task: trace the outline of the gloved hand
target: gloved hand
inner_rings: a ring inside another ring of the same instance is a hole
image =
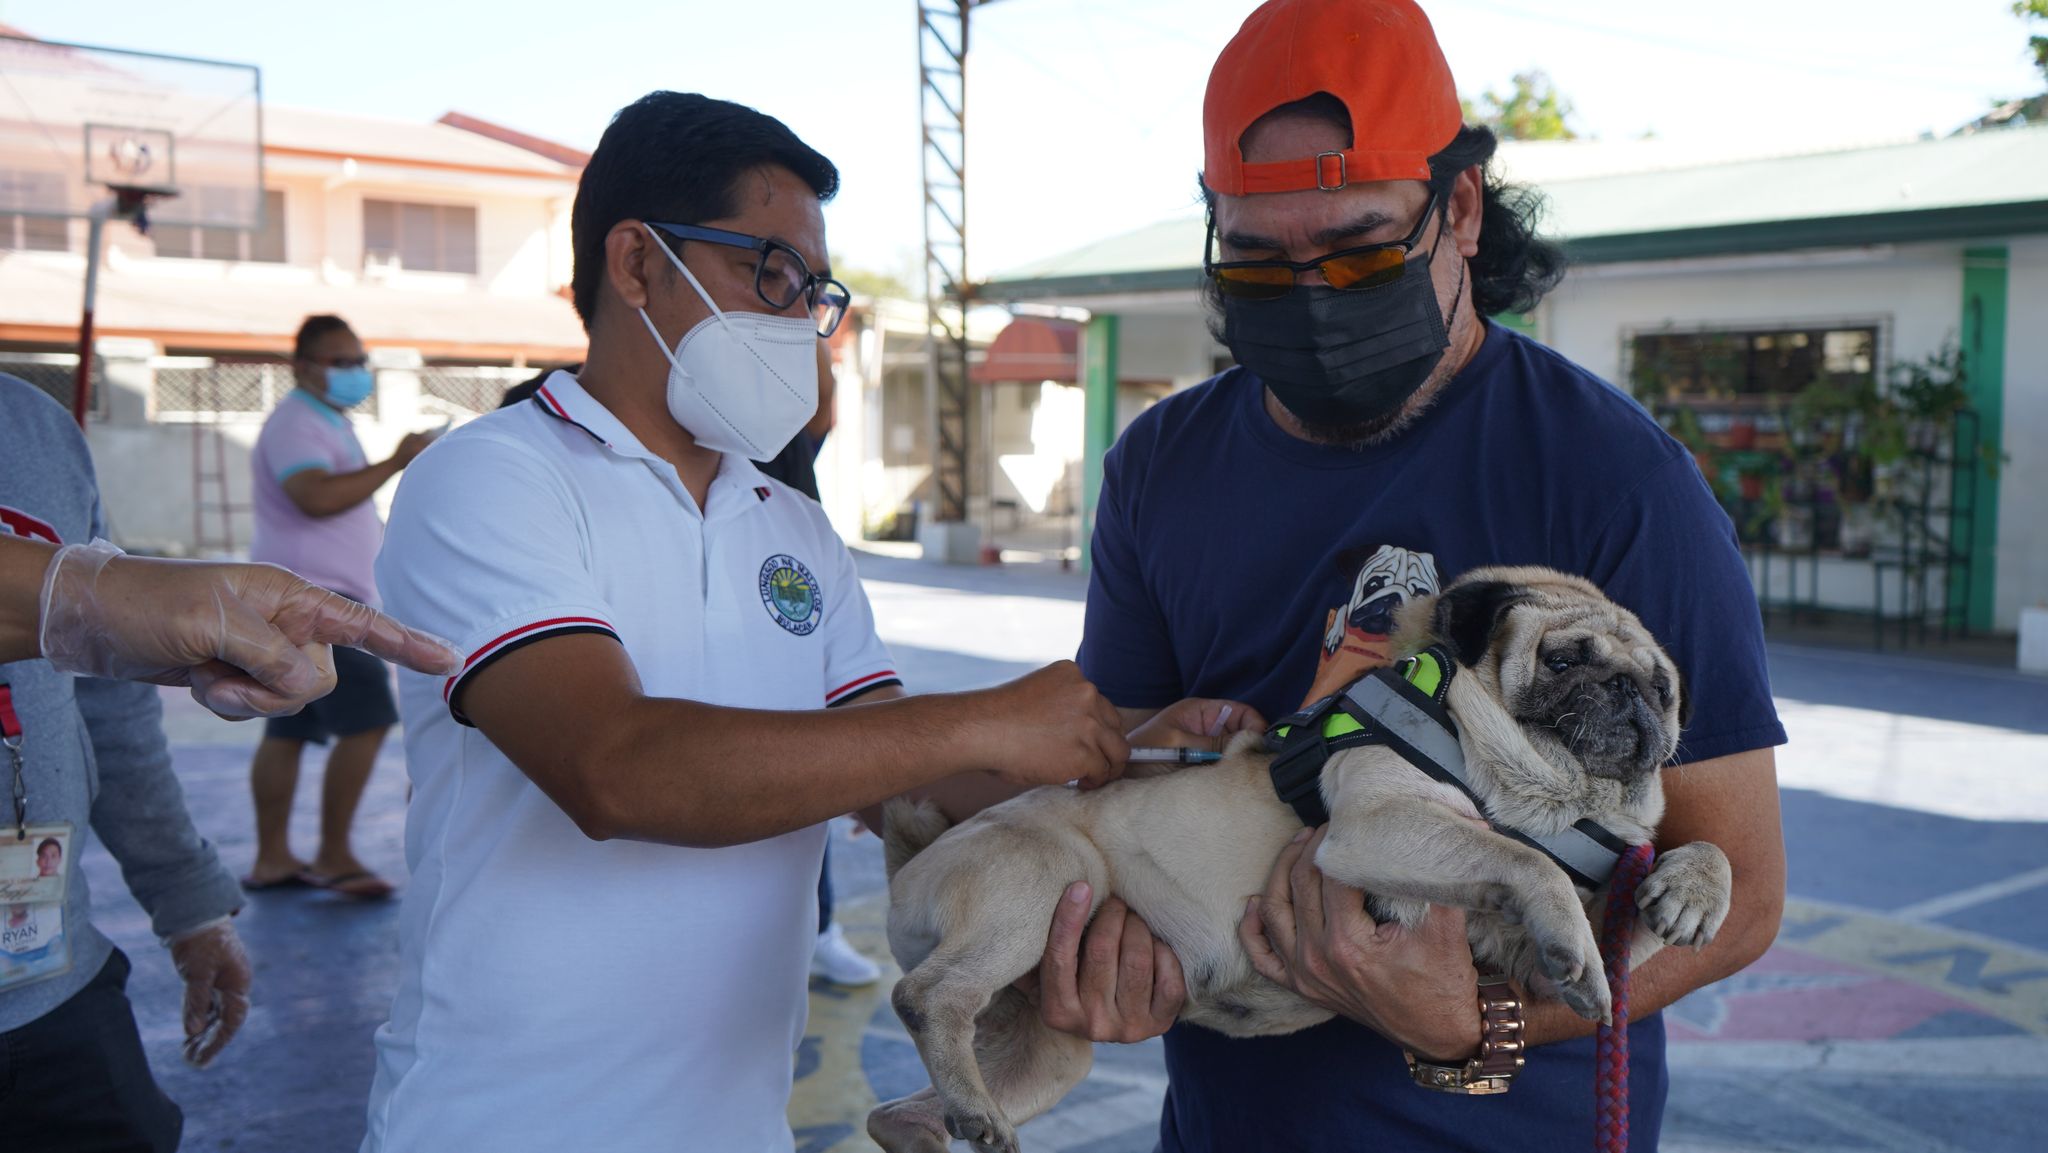
[[[287,570],[269,565],[193,562],[130,557],[104,541],[61,548],[46,570],[41,601],[41,654],[62,671],[190,687],[195,700],[227,719],[288,714],[325,695],[336,684],[330,644],[349,645],[423,673],[447,674],[459,667],[459,656],[445,642],[402,625],[378,611],[310,584]]]
[[[185,1060],[196,1067],[205,1068],[236,1033],[247,1016],[252,975],[249,962],[238,935],[227,917],[223,917],[171,937],[167,942],[177,971],[185,986],[182,1018],[186,1038],[183,1049]]]

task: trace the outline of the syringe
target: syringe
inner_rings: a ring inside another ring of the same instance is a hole
[[[1206,765],[1219,762],[1222,758],[1222,753],[1191,748],[1169,747],[1137,747],[1130,750],[1129,763],[1142,764]]]

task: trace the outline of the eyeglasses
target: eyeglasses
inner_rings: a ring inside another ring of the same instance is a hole
[[[1212,214],[1205,237],[1204,270],[1223,294],[1248,299],[1276,299],[1293,288],[1300,273],[1319,272],[1331,288],[1354,291],[1390,284],[1403,275],[1408,258],[1442,199],[1434,190],[1413,230],[1403,240],[1344,249],[1312,260],[1299,262],[1281,260],[1216,262],[1212,259],[1216,234]]]
[[[811,273],[803,257],[792,247],[779,241],[714,228],[649,221],[649,226],[679,241],[693,240],[754,251],[761,255],[755,265],[754,288],[758,297],[777,312],[789,310],[800,298],[806,301],[820,337],[829,337],[838,328],[850,305],[850,292],[841,282]],[[679,247],[672,246],[680,260]]]

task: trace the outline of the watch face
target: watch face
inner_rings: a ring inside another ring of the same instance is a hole
[[[1508,1092],[1515,1072],[1487,1073],[1483,1066],[1484,1056],[1474,1058],[1460,1066],[1443,1066],[1423,1062],[1411,1054],[1404,1054],[1414,1081],[1420,1086],[1442,1092],[1471,1095],[1492,1095]],[[1515,1068],[1519,1069],[1522,1059],[1517,1055]]]

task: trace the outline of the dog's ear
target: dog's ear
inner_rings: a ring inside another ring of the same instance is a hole
[[[1678,705],[1678,720],[1681,730],[1689,727],[1693,716],[1694,704],[1689,682],[1683,667],[1674,661],[1673,667],[1677,675]]]
[[[1525,588],[1505,581],[1482,580],[1455,584],[1436,599],[1431,618],[1431,631],[1437,639],[1447,645],[1454,659],[1461,665],[1474,666],[1485,656],[1494,632],[1509,609],[1529,599]]]

